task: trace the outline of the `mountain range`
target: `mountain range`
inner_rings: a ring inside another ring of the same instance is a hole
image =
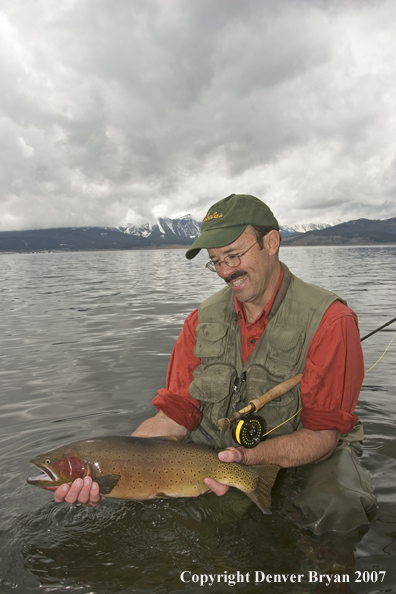
[[[0,232],[0,252],[82,251],[89,250],[115,250],[186,246],[191,245],[200,232],[201,224],[193,219],[189,214],[178,218],[158,218],[155,224],[146,223],[139,226],[133,224],[119,227],[84,227],[41,229],[18,231],[8,231]],[[299,225],[281,228],[282,245],[296,246],[301,245],[360,245],[382,243],[396,243],[396,218],[382,220],[359,219],[331,226],[327,224],[313,225]]]
[[[294,234],[284,238],[283,245],[297,246],[322,245],[360,245],[383,244],[396,243],[396,217],[383,220],[358,219],[319,229],[310,230],[304,233]]]

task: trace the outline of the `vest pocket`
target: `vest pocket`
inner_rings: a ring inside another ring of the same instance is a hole
[[[194,354],[196,357],[203,358],[220,357],[225,351],[226,347],[227,336],[229,325],[222,323],[200,323],[197,325],[196,336],[196,342],[194,350]]]
[[[256,414],[263,417],[266,422],[267,428],[266,430],[269,431],[277,427],[270,435],[271,438],[294,431],[300,426],[300,416],[299,414],[292,418],[301,407],[300,390],[298,385],[293,390],[286,393],[265,405]],[[267,374],[263,366],[254,363],[248,372],[249,400],[256,398],[267,392],[285,378],[275,378]],[[283,423],[289,419],[289,422]]]
[[[235,370],[231,365],[220,363],[206,365],[202,364],[194,371],[194,379],[189,388],[191,396],[203,402],[220,402],[225,399],[230,395],[234,380],[236,376]]]
[[[236,375],[235,369],[231,365],[215,363],[206,365],[201,364],[194,372],[194,379],[190,386],[189,391],[192,396],[200,401],[203,417],[200,425],[219,447],[226,447],[227,433],[221,433],[217,426],[217,421],[226,416],[230,405],[231,392],[233,388]],[[202,437],[198,427],[193,433],[198,441],[202,443]],[[206,437],[205,444],[208,445]]]
[[[280,382],[277,378],[272,377],[267,374],[264,367],[258,364],[254,364],[248,371],[247,376],[247,381],[249,389],[249,401],[259,397],[273,388]],[[295,387],[292,391],[287,392],[281,396],[266,404],[263,409],[271,408],[271,406],[280,407],[288,407],[291,403],[296,401],[296,395],[298,398],[299,392],[299,387]],[[287,377],[282,379],[287,379]]]
[[[299,327],[279,327],[279,334],[275,332],[271,333],[269,353],[267,357],[266,366],[268,371],[274,378],[279,379],[278,383],[293,376],[297,372],[305,340],[305,330]]]

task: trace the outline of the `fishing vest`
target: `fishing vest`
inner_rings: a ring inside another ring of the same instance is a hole
[[[252,400],[260,396],[281,382],[303,371],[310,343],[326,310],[336,299],[346,303],[333,293],[314,285],[306,283],[292,274],[282,262],[283,278],[270,311],[267,326],[244,366],[242,358],[241,332],[232,290],[226,287],[204,301],[199,308],[194,355],[202,361],[194,372],[194,377],[189,389],[191,396],[199,400],[202,419],[196,429],[188,434],[187,440],[208,446],[221,448],[237,445],[232,438],[232,429],[222,432],[217,428],[217,421],[244,407]],[[268,404],[257,413],[263,417],[266,424],[266,431],[272,431],[267,437],[274,437],[294,431],[302,427],[300,419],[301,399],[299,385]]]

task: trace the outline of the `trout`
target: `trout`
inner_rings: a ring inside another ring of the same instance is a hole
[[[64,483],[71,483],[78,478],[83,478],[88,475],[98,483],[101,494],[107,497],[120,499],[141,500],[198,496],[210,490],[202,480],[209,477],[223,484],[241,490],[265,513],[269,513],[270,495],[279,467],[274,465],[251,466],[221,462],[218,458],[217,452],[195,444],[185,444],[175,441],[171,438],[145,438],[121,436],[107,436],[78,441],[50,451],[33,458],[30,462],[43,472],[40,476],[28,478],[27,482],[45,489],[54,490]]]

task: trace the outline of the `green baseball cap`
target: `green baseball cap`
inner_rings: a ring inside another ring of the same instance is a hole
[[[187,259],[191,259],[195,257],[201,249],[206,249],[222,247],[227,245],[235,241],[248,225],[267,226],[279,230],[279,224],[269,207],[263,202],[254,196],[241,194],[232,194],[211,206],[202,223],[202,229],[201,234],[188,250],[185,255]]]

